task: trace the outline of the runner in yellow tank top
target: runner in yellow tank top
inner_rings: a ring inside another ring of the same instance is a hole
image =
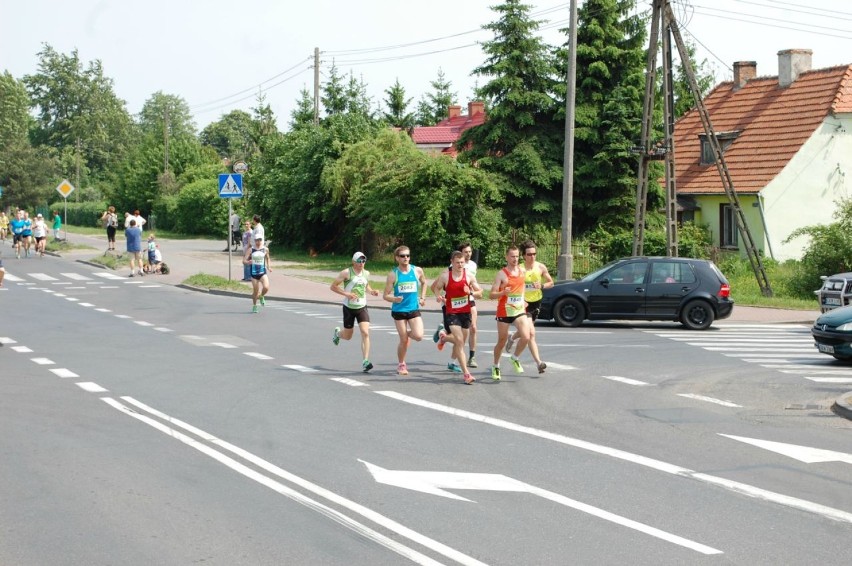
[[[535,321],[538,316],[543,295],[542,290],[553,286],[553,280],[546,265],[536,261],[537,251],[535,243],[528,239],[521,246],[520,250],[523,255],[525,272],[525,298],[527,303],[526,311],[530,324],[529,350],[536,364],[539,374],[544,373],[547,365],[540,357],[535,336]],[[516,336],[512,334],[506,344],[506,351],[510,353]],[[520,356],[520,352],[516,352],[516,357]]]
[[[518,357],[529,341],[530,325],[525,312],[524,289],[524,268],[519,265],[520,252],[517,246],[512,245],[508,248],[505,256],[507,264],[505,268],[498,271],[489,295],[491,299],[499,298],[496,315],[498,335],[493,354],[493,363],[491,374],[492,380],[497,381],[501,380],[500,360],[504,346],[508,340],[510,327],[514,324],[517,343],[516,353],[511,356],[512,365],[516,373],[523,373],[523,368],[520,363]]]

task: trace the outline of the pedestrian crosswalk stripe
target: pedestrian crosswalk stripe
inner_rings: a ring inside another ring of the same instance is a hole
[[[35,279],[42,281],[57,281],[57,278],[51,276],[44,273],[29,273],[29,276]]]
[[[78,273],[66,272],[62,272],[61,275],[70,279],[81,281],[89,281],[92,279],[84,275]]]
[[[292,364],[286,364],[281,366],[283,367],[306,373],[314,373],[318,372],[318,370],[304,366],[300,365]]]

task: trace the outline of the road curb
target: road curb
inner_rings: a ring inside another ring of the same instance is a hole
[[[836,414],[847,419],[852,420],[852,390],[839,397],[831,407],[831,410]]]

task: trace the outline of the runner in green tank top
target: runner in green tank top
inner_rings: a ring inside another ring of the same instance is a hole
[[[366,374],[374,365],[369,361],[370,345],[370,321],[367,303],[367,293],[376,296],[380,293],[370,286],[369,278],[370,274],[365,268],[366,256],[361,252],[356,252],[352,258],[352,265],[340,271],[330,287],[333,292],[344,296],[343,305],[343,329],[335,327],[332,340],[334,345],[338,345],[340,340],[350,340],[354,333],[354,325],[357,320],[361,338],[361,349],[363,357],[362,369]]]

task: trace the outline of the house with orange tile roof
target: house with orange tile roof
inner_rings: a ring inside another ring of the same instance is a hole
[[[417,147],[423,151],[439,153],[455,156],[458,152],[455,144],[462,132],[485,122],[486,116],[484,102],[478,101],[471,101],[468,105],[468,115],[461,115],[461,106],[457,105],[448,106],[448,117],[434,126],[416,126],[411,131],[411,136]]]
[[[784,244],[785,239],[798,227],[831,223],[838,199],[850,197],[852,192],[852,65],[811,70],[811,50],[792,49],[779,51],[779,76],[758,77],[755,62],[735,62],[733,80],[717,85],[704,100],[725,157],[732,181],[756,244],[764,256],[782,260],[800,258],[807,241],[803,237]],[[734,214],[726,195],[697,111],[693,109],[676,121],[674,136],[676,186],[681,219],[709,226],[715,244],[724,249],[746,251],[741,247]]]

